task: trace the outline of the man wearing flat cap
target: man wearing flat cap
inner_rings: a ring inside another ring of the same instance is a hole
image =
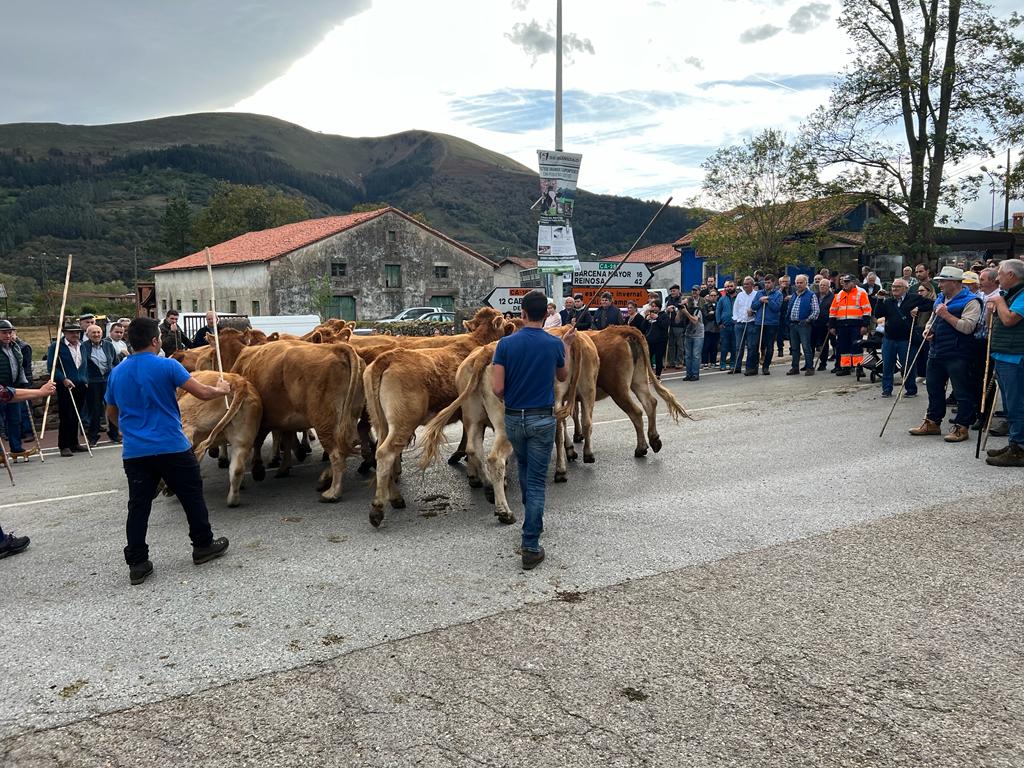
[[[31,372],[25,372],[21,351],[15,341],[15,328],[7,319],[0,319],[0,387],[25,388],[28,384],[28,376]],[[25,452],[22,443],[22,425],[26,407],[20,402],[9,401],[0,404],[0,421],[3,422],[11,453],[17,458],[25,456],[34,451]]]
[[[63,337],[49,346],[47,354],[47,370],[53,370],[55,355],[57,362],[55,373],[55,381],[57,385],[59,426],[58,431],[58,446],[61,457],[71,457],[73,453],[88,451],[79,441],[79,424],[78,419],[84,407],[86,391],[88,387],[88,355],[81,345],[82,331],[78,325],[66,324],[63,330]]]
[[[910,434],[917,436],[941,434],[941,424],[946,412],[946,396],[947,384],[951,384],[958,407],[951,431],[945,437],[945,442],[963,442],[969,438],[969,429],[976,416],[978,406],[971,380],[971,366],[976,354],[974,333],[981,316],[982,301],[963,285],[963,269],[945,265],[936,278],[940,291],[933,308],[934,318],[926,338],[929,342],[929,353],[926,377],[928,404],[926,417],[919,427],[909,430]]]

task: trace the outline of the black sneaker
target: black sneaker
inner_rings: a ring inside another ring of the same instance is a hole
[[[26,536],[19,537],[11,533],[5,536],[0,542],[0,559],[22,552],[30,545],[30,538]]]
[[[149,559],[145,561],[129,566],[130,585],[138,585],[143,583],[153,571],[153,564]]]
[[[220,537],[211,541],[209,545],[202,547],[193,546],[193,562],[196,564],[201,564],[222,556],[229,546],[229,540],[225,537]]]
[[[522,549],[522,570],[531,570],[540,564],[545,559],[545,549],[541,546],[537,551]]]
[[[762,375],[766,375],[764,376],[770,375],[770,370],[767,368],[763,368],[762,371]]]

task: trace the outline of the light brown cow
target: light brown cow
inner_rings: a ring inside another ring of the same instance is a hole
[[[672,393],[656,378],[650,363],[650,354],[646,339],[640,331],[630,326],[610,326],[602,330],[584,332],[595,344],[600,360],[597,382],[597,400],[609,396],[629,417],[636,431],[637,443],[634,453],[635,457],[647,456],[648,440],[655,453],[660,451],[662,443],[656,427],[657,393],[665,402],[670,416],[677,422],[680,416],[690,417]],[[574,413],[574,441],[580,442],[584,438],[578,416]],[[644,434],[643,415],[645,411],[648,419],[647,440]],[[639,407],[633,396],[641,403]]]
[[[230,405],[225,404],[225,398],[218,397],[204,402],[181,390],[178,399],[183,431],[192,444],[199,462],[208,449],[228,444],[232,446],[229,476],[228,507],[236,507],[240,500],[239,492],[245,468],[253,452],[254,444],[261,424],[263,409],[262,400],[256,389],[242,376],[225,372],[224,377],[231,385]],[[213,386],[219,378],[219,373],[212,371],[197,371],[192,376],[202,383]]]
[[[404,508],[405,502],[395,482],[396,474],[402,451],[412,442],[416,429],[458,397],[455,380],[459,365],[476,348],[497,340],[511,331],[512,327],[496,309],[484,308],[465,324],[470,333],[449,337],[447,345],[437,348],[409,349],[397,348],[382,353],[367,367],[363,377],[367,409],[378,440],[376,455],[376,490],[369,517],[372,525],[379,526],[383,519],[385,500],[389,500],[394,509]]]
[[[314,428],[331,465],[319,476],[320,501],[331,502],[340,501],[345,458],[351,452],[355,437],[355,425],[364,405],[362,384],[363,362],[347,343],[313,344],[306,342],[278,342],[261,346],[241,348],[232,372],[245,376],[261,394],[264,404],[263,419],[257,442],[258,447],[269,431],[280,430],[286,442],[294,439],[294,433]],[[278,474],[286,474],[290,463],[291,452],[286,445],[285,457]]]

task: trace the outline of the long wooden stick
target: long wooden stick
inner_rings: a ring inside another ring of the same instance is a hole
[[[60,311],[57,322],[57,336],[54,349],[54,360],[51,366],[49,381],[54,383],[57,364],[59,358],[60,344],[63,338],[64,313],[65,312],[72,268],[73,256],[69,253],[68,258]],[[44,438],[46,433],[48,413],[52,396],[48,396],[45,403],[43,417],[39,439]]]
[[[918,357],[923,348],[928,334],[936,317],[933,311],[931,318],[922,331],[922,339],[910,363],[909,370],[913,376]],[[905,366],[901,382],[901,386],[896,398],[879,434],[879,439],[883,436],[886,428],[894,412],[904,393],[907,376],[907,369]],[[909,352],[909,340],[908,342],[908,354]]]
[[[588,311],[593,302],[605,289],[624,263],[633,252],[656,221],[671,202],[673,198],[670,196],[662,205],[645,227],[626,253],[606,279],[599,289],[595,292],[584,306],[582,311]],[[575,317],[573,322],[575,326]]]
[[[999,391],[998,378],[994,375],[992,381],[995,386],[996,392],[993,393],[992,404],[983,432],[984,436],[981,445],[981,449],[982,451],[986,450],[988,440],[990,433],[991,422],[996,409],[995,406],[995,394]]]
[[[34,423],[34,419],[30,402],[25,400],[25,406],[28,411],[29,419],[36,445],[36,450],[40,458],[41,463],[45,463],[45,459],[43,455],[43,451],[40,442],[39,434]]]
[[[13,457],[8,451],[6,446],[2,438],[0,438],[0,449],[2,452],[3,460],[9,476],[12,488],[16,485],[12,469]]]
[[[991,351],[992,329],[992,317],[989,315],[986,333],[987,338],[986,343],[985,365],[983,379],[982,397],[980,407],[984,409],[985,403],[988,398]],[[982,432],[980,429],[976,445],[975,459],[980,458],[981,447],[983,437]]]
[[[219,332],[218,328],[219,324],[216,308],[215,292],[212,268],[212,260],[209,247],[205,247],[205,255],[211,296],[210,299],[211,310],[215,316],[214,332],[215,342],[216,357],[219,374],[221,379],[223,379],[224,373],[219,342]],[[225,395],[225,407],[230,408],[229,398]]]

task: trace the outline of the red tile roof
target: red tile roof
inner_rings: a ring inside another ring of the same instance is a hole
[[[501,261],[510,263],[522,269],[527,269],[536,268],[539,261],[535,258],[512,256],[507,256]]]
[[[626,261],[630,263],[645,263],[651,265],[660,264],[675,259],[679,259],[679,252],[675,249],[671,243],[665,243],[635,250],[630,255]],[[621,259],[623,254],[622,253],[607,260],[611,261],[617,261]]]
[[[377,210],[308,220],[260,231],[250,232],[209,248],[213,266],[220,266],[271,261],[306,246],[355,227],[388,213],[396,214],[493,267],[491,261],[475,251],[393,207],[385,207]],[[206,267],[205,250],[153,267],[151,271],[165,271],[202,268]]]

